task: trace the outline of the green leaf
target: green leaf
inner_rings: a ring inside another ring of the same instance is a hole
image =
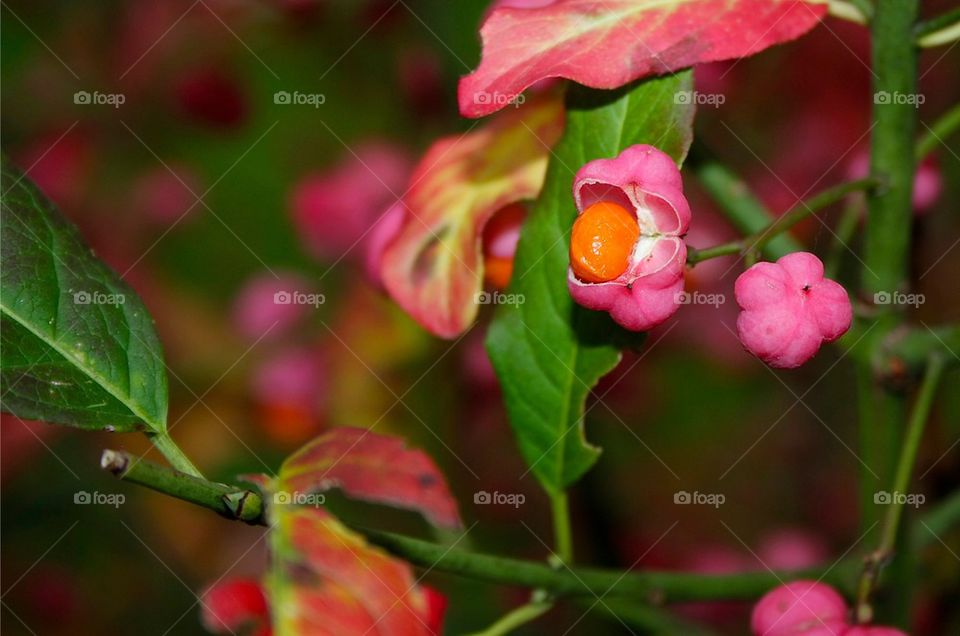
[[[3,410],[21,417],[90,429],[166,431],[167,382],[160,344],[150,315],[137,295],[85,245],[76,228],[61,216],[49,200],[4,158],[2,170],[2,225],[0,289],[0,326],[2,333],[0,364],[0,400]]]
[[[626,334],[604,313],[592,312],[575,305],[567,289],[569,231],[577,214],[571,192],[575,170],[592,159],[613,157],[634,143],[655,145],[681,163],[692,139],[693,105],[675,103],[678,92],[693,90],[691,71],[685,72],[649,80],[615,91],[602,92],[575,86],[569,94],[567,128],[549,164],[544,188],[521,234],[510,292],[524,295],[524,303],[499,307],[485,342],[503,389],[507,411],[524,459],[547,491],[556,495],[584,474],[596,460],[601,450],[586,441],[583,423],[585,399],[596,382],[618,364]]]

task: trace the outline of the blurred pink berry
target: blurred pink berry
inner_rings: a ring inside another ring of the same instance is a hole
[[[912,203],[915,215],[923,215],[935,204],[942,191],[942,180],[940,171],[933,157],[928,157],[917,166],[913,186]],[[869,174],[869,153],[864,149],[858,153],[850,163],[847,172],[849,179],[863,179]]]
[[[572,266],[568,271],[568,287],[575,301],[584,307],[608,312],[617,323],[630,330],[641,331],[648,330],[669,318],[678,308],[683,287],[686,246],[682,237],[687,230],[692,215],[683,193],[680,173],[672,158],[650,145],[635,145],[625,150],[615,159],[597,159],[586,164],[576,173],[573,192],[579,215],[599,204],[618,206],[636,218],[640,234],[627,255],[626,269],[614,279],[603,282],[586,282],[577,277]]]
[[[75,205],[81,200],[88,185],[88,179],[96,158],[94,145],[89,135],[78,127],[65,132],[55,131],[39,137],[14,155],[17,163],[47,196],[59,205],[69,207]]]
[[[260,414],[259,422],[264,431],[279,443],[292,445],[303,442],[318,433],[322,423],[321,418],[327,395],[328,381],[320,350],[310,347],[282,350],[265,361],[255,370],[252,379],[251,392],[259,408]]]
[[[198,123],[212,127],[228,129],[239,127],[245,120],[248,110],[247,100],[238,81],[221,69],[214,66],[191,71],[179,80],[175,89],[177,100],[181,110],[189,117]]]
[[[758,263],[739,276],[735,284],[735,297],[742,310],[737,321],[737,329],[741,342],[747,350],[771,366],[778,368],[794,368],[800,366],[815,355],[823,342],[831,342],[844,334],[850,326],[852,318],[852,307],[845,289],[834,281],[823,278],[823,264],[815,255],[804,252],[797,252],[783,257],[775,263],[764,262]]]
[[[760,559],[767,567],[777,570],[795,570],[815,566],[825,561],[828,557],[828,550],[818,536],[802,529],[786,528],[774,532],[763,537],[757,549],[757,554]]]
[[[290,206],[294,221],[303,242],[319,258],[333,260],[346,256],[352,249],[357,249],[356,257],[361,257],[363,253],[360,243],[380,215],[404,193],[411,165],[410,159],[406,152],[395,146],[380,142],[371,142],[357,146],[344,162],[331,169],[306,175],[294,187],[290,197]]]
[[[932,157],[919,164],[916,170],[912,200],[915,213],[922,214],[928,211],[937,201],[942,191],[942,181],[940,171]]]
[[[144,174],[134,183],[132,196],[134,208],[142,213],[148,220],[166,227],[179,223],[189,212],[191,216],[204,206],[197,199],[203,193],[196,175],[188,168],[181,166],[171,166],[171,168],[159,167]]]
[[[251,340],[266,338],[274,339],[282,335],[297,323],[314,306],[299,300],[309,300],[313,291],[306,281],[297,274],[278,272],[276,276],[269,273],[259,275],[249,280],[238,294],[234,303],[233,314],[233,323],[238,331]]]
[[[905,632],[892,627],[876,626],[865,626],[861,625],[852,627],[843,634],[843,636],[910,636]]]
[[[765,594],[754,607],[751,618],[751,628],[755,636],[784,636],[804,634],[810,636],[842,636],[847,628],[846,614],[847,608],[845,601],[831,586],[813,581],[801,580],[782,585]]]

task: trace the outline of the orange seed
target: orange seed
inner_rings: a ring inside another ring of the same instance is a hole
[[[590,206],[580,214],[575,222],[572,230],[570,250],[570,262],[575,275],[582,281],[592,283],[606,282],[615,279],[625,272],[629,264],[629,258],[640,235],[638,222],[634,215],[618,204],[607,202],[599,202]]]

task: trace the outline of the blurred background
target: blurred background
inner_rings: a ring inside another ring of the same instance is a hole
[[[477,28],[488,4],[483,0],[218,0],[85,3],[5,0],[2,6],[2,149],[73,219],[95,251],[140,293],[155,318],[169,365],[171,433],[209,477],[228,481],[242,473],[274,471],[284,456],[330,426],[361,426],[403,436],[438,461],[454,490],[471,533],[462,548],[542,559],[551,538],[549,505],[517,452],[482,345],[488,313],[462,339],[445,343],[426,334],[380,292],[367,266],[371,225],[405,189],[409,172],[431,140],[475,125],[456,113],[456,81],[480,59]],[[867,551],[858,541],[854,375],[848,360],[829,347],[802,370],[775,374],[741,350],[734,331],[733,281],[742,269],[734,260],[715,260],[691,271],[688,289],[725,295],[720,304],[685,307],[600,385],[588,404],[587,437],[606,450],[600,462],[571,493],[579,561],[607,567],[683,569],[713,573],[808,566]],[[148,452],[141,437],[83,433],[2,416],[2,629],[7,634],[201,634],[196,593],[221,577],[258,576],[265,564],[263,529],[228,522],[200,509],[112,479],[97,468],[101,448]],[[697,70],[698,91],[723,98],[700,106],[696,127],[702,146],[740,172],[771,209],[781,213],[806,196],[865,171],[871,99],[868,38],[861,27],[829,19],[806,38],[739,62],[707,65]],[[960,156],[955,142],[924,165],[917,183],[914,283],[925,300],[910,317],[931,324],[960,320]],[[953,532],[921,553],[914,611],[915,634],[960,633],[960,535]],[[955,369],[947,378],[919,460],[916,487],[932,503],[957,487],[960,470],[960,377]],[[425,580],[450,598],[445,631],[455,634],[478,629],[526,598],[523,590],[483,585],[431,571]],[[960,99],[960,46],[922,53],[920,119],[928,123]],[[564,604],[521,633],[627,633],[623,624]],[[690,174],[685,175],[694,218],[689,244],[703,248],[735,236]],[[685,616],[709,621],[720,633],[747,634],[749,604],[713,603],[679,608]],[[799,227],[795,235],[821,256],[828,251],[839,209]],[[415,522],[370,507],[352,510],[368,524],[420,531]],[[520,507],[473,504],[477,491],[525,494]],[[674,504],[678,491],[723,494],[720,507]],[[77,505],[79,491],[125,495],[120,505]],[[856,281],[857,257],[844,249],[840,281]],[[276,305],[274,293],[314,294],[311,304]],[[953,3],[929,1],[923,11],[935,15]]]

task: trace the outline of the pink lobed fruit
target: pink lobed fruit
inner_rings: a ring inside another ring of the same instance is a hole
[[[595,204],[603,202],[618,205],[636,215],[640,231],[623,273],[612,280],[598,283],[585,282],[577,277],[572,268],[568,269],[568,287],[574,300],[588,309],[607,311],[618,324],[633,331],[646,331],[665,321],[677,310],[683,289],[686,246],[682,237],[687,230],[692,215],[683,193],[680,173],[672,158],[650,145],[633,145],[613,159],[598,159],[585,164],[575,175],[573,193],[579,215]]]
[[[737,321],[737,329],[741,342],[747,350],[771,366],[778,368],[794,368],[800,366],[815,355],[823,342],[830,342],[840,337],[849,329],[852,319],[852,307],[845,289],[834,281],[823,278],[823,264],[815,255],[804,252],[797,252],[783,257],[775,263],[764,262],[758,263],[739,276],[735,285],[736,300],[742,310]]]
[[[784,636],[802,634],[809,636],[842,636],[848,627],[846,619],[847,607],[843,598],[830,586],[815,581],[801,580],[785,584],[773,589],[762,597],[754,607],[751,618],[751,628],[755,636]]]

